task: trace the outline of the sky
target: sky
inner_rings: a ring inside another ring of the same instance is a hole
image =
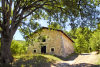
[[[20,32],[18,31],[20,30],[17,30],[13,38],[13,39],[18,40],[24,40],[24,39]],[[48,26],[47,21],[48,20],[44,20],[43,19],[36,21],[40,23],[42,27],[47,27]],[[71,29],[69,25],[68,27],[68,23],[70,22],[66,23],[67,28],[65,29],[68,31]]]

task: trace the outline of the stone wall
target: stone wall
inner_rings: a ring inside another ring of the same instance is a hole
[[[54,30],[45,29],[44,28],[42,33],[41,31],[41,35],[46,35],[47,36],[46,41],[47,42],[40,42],[43,43],[46,47],[46,53],[49,54],[55,54],[59,56],[66,56],[74,51],[72,42],[73,41],[69,40],[70,39],[66,37],[62,32]],[[39,54],[41,54],[41,47],[39,42],[34,42],[33,41],[34,45],[35,46],[29,45],[28,49],[28,53]],[[51,51],[51,48],[54,48],[54,52]],[[33,50],[36,50],[36,53],[33,53]],[[36,35],[38,35],[37,32]]]
[[[70,39],[63,34],[62,35],[63,44],[64,50],[64,55],[63,56],[65,57],[74,52],[74,48],[73,43]]]

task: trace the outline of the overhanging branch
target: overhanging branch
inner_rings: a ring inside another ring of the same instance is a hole
[[[20,22],[29,27],[31,26],[28,25],[24,22]],[[29,31],[31,35],[31,32],[30,27],[29,30]],[[22,30],[21,26],[20,27]]]
[[[22,18],[20,19],[23,19],[27,17],[39,8],[43,7],[41,6],[42,7],[37,7],[37,8],[33,10],[28,14]]]

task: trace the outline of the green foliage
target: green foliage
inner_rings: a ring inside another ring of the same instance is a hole
[[[90,41],[90,45],[93,51],[100,51],[100,30],[95,31],[92,35],[92,36],[89,41]]]
[[[31,0],[21,0],[20,3],[20,7],[23,6],[22,9],[23,10],[27,9],[24,13],[25,16],[29,14],[30,14],[30,17],[27,18],[26,16],[23,20],[23,21],[20,26],[20,30],[22,34],[24,37],[31,34],[34,31],[32,30],[36,30],[39,29],[41,25],[37,22],[35,21],[41,19],[48,20],[49,25],[50,23],[49,27],[58,29],[62,29],[63,26],[65,29],[66,23],[67,21],[68,23],[68,19],[69,19],[71,23],[69,24],[71,25],[73,29],[78,26],[90,26],[88,22],[89,22],[89,20],[91,25],[95,24],[91,22],[93,22],[94,19],[94,21],[98,19],[93,17],[95,16],[94,14],[96,14],[97,17],[97,14],[99,14],[99,10],[98,12],[96,9],[95,3],[89,0],[85,1],[83,0],[79,1],[81,0],[46,0],[42,1],[38,0],[40,1],[36,0],[37,1],[33,0],[29,1]],[[15,1],[14,4],[16,5],[18,1]],[[29,18],[29,22],[25,21]],[[32,12],[30,11],[35,10]]]
[[[23,36],[26,37],[27,35],[31,35],[34,31],[35,30],[39,29],[41,27],[39,23],[37,22],[36,21],[36,20],[43,19],[43,18],[50,21],[47,22],[50,24],[52,24],[48,26],[54,28],[58,29],[62,29],[63,26],[65,28],[66,23],[68,20],[69,19],[71,23],[70,24],[72,28],[73,29],[79,26],[83,27],[88,26],[91,28],[92,27],[96,27],[95,24],[99,21],[98,14],[99,16],[99,12],[96,8],[99,4],[99,0],[94,1],[92,0],[85,0],[87,1],[83,0],[16,0],[10,1],[9,0],[10,4],[6,1],[8,0],[1,0],[4,1],[0,4],[2,4],[2,7],[0,7],[0,11],[3,11],[0,13],[1,17],[1,21],[2,23],[0,25],[2,31],[6,33],[9,32],[11,33],[16,31],[16,28],[17,30],[19,26],[21,28],[19,29]],[[79,34],[75,34],[75,36],[71,36],[75,39],[79,39],[75,41],[78,43],[81,44],[81,43],[84,44],[81,42],[79,43],[80,39],[83,38],[82,42],[83,40],[87,40],[83,43],[86,44],[87,44],[88,40],[88,37],[84,37],[87,35],[86,34],[85,32],[84,35],[79,32]],[[20,46],[15,46],[16,48]],[[29,19],[29,22],[26,21]],[[7,4],[6,5],[6,6],[3,5]],[[11,7],[14,6],[13,8]],[[97,22],[94,21],[96,20]],[[54,23],[51,22],[53,21]],[[78,35],[80,34],[81,36]],[[14,35],[13,33],[12,35]],[[14,44],[16,44],[15,42]],[[29,16],[31,17],[28,17]],[[90,24],[92,25],[89,25]]]
[[[74,44],[75,48],[75,52],[78,53],[89,52],[88,48],[88,44],[84,37],[85,36],[80,35],[77,39],[73,40],[76,42]]]
[[[40,1],[30,0],[32,1],[28,0],[21,0],[20,2],[20,6],[24,6],[22,8],[22,10],[29,9],[24,12],[24,14],[25,16],[29,14],[30,14],[29,21],[30,22],[25,22],[27,21],[27,17],[23,19],[23,21],[20,25],[20,29],[19,29],[23,36],[25,37],[30,35],[35,31],[33,30],[37,30],[40,29],[41,25],[37,22],[35,21],[41,19],[48,20],[48,25],[49,23],[48,27],[55,29],[61,29],[65,28],[66,24],[66,21],[67,23],[69,19],[70,20],[70,24],[72,29],[76,29],[78,27],[87,27],[89,26],[90,28],[95,27],[97,26],[94,24],[98,23],[94,21],[96,20],[100,20],[98,18],[99,12],[100,11],[96,10],[97,3],[95,0],[95,4],[92,0],[83,1],[85,0],[48,0],[50,1],[46,0],[41,1],[39,0]],[[86,34],[90,33],[85,30],[83,31],[87,33],[82,34],[82,29],[81,32],[77,30],[78,33],[75,34],[75,32],[76,30],[73,31],[73,30],[68,33],[68,34],[71,38],[75,39],[76,43],[74,44],[76,44],[78,48],[76,49],[77,51],[84,46],[84,49],[87,49],[86,51],[82,50],[84,52],[88,51],[88,48],[85,47],[89,45],[89,37],[91,36]],[[28,43],[33,43],[33,41],[40,41],[36,39],[33,38],[35,38],[34,36],[31,40],[31,37],[29,37],[30,39],[29,41],[28,38],[25,39],[30,42]],[[15,1],[14,4],[16,5],[18,1]],[[32,12],[30,11],[35,10]],[[40,39],[43,37],[39,36],[42,37],[38,39]],[[42,7],[39,6],[43,5],[42,6]],[[83,46],[80,45],[82,44]],[[33,4],[33,8],[32,6]],[[82,37],[82,41],[81,39]],[[90,24],[92,25],[89,25]]]
[[[69,31],[69,34],[74,41],[75,43],[74,44],[75,52],[78,53],[89,52],[89,41],[91,34],[91,30],[90,32],[89,28],[85,27],[84,28],[80,27],[79,28]]]
[[[19,41],[13,40],[11,44],[11,48],[10,46],[12,54],[23,54],[27,52],[28,43],[24,41]],[[0,53],[1,51],[1,41],[0,43]]]
[[[12,54],[22,54],[27,52],[27,43],[26,42],[22,43],[19,42],[15,40],[13,40],[11,44],[11,50]]]
[[[1,33],[2,33],[1,37],[6,38],[7,36],[7,38],[12,40],[12,38],[14,35],[17,29],[20,28],[20,30],[23,36],[26,37],[27,35],[31,35],[34,31],[35,30],[39,29],[40,28],[40,24],[37,22],[36,21],[36,20],[43,19],[43,18],[49,21],[47,22],[50,23],[53,21],[58,23],[62,25],[61,26],[65,28],[66,23],[68,20],[69,19],[71,23],[70,24],[72,28],[73,29],[79,26],[83,27],[88,26],[91,28],[92,27],[96,27],[95,23],[96,24],[99,21],[100,21],[99,17],[98,17],[100,13],[96,8],[96,6],[99,6],[99,0],[93,1],[95,0],[2,0],[0,9],[0,23]],[[19,49],[12,52],[17,52],[15,53],[21,52],[19,47],[20,46],[22,45],[18,43],[20,45],[18,46],[16,42],[12,42],[12,44],[14,44],[12,48],[14,50],[13,47]],[[29,21],[29,23],[27,19],[31,19]],[[9,40],[9,46],[10,44],[11,40],[10,42]],[[5,45],[2,43],[1,43],[1,44]],[[97,22],[95,22],[96,20]],[[85,37],[84,39],[86,39]],[[6,39],[2,39],[4,40]],[[3,42],[5,41],[1,41]],[[58,26],[57,27],[58,29]],[[14,46],[15,45],[17,46]],[[23,51],[22,52],[23,54]]]
[[[61,30],[63,27],[59,24],[56,22],[51,22],[50,26],[49,24],[48,27],[53,29],[57,29]]]
[[[94,31],[92,28],[92,30],[87,27],[81,27],[70,30],[69,32],[65,31],[67,35],[68,34],[70,36],[75,43],[74,44],[75,52],[77,53],[81,53],[93,51],[100,51],[100,22],[99,24],[98,22],[97,27]],[[91,49],[90,50],[90,48],[91,48]]]

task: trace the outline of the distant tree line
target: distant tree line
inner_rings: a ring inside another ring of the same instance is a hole
[[[11,45],[11,51],[13,55],[17,54],[21,55],[19,54],[23,54],[27,53],[28,43],[24,41],[22,41],[12,40]],[[0,43],[0,52],[1,50],[1,41]],[[1,55],[1,51],[0,53]]]
[[[95,51],[100,51],[100,34],[99,36],[100,32],[100,24],[97,24],[97,28],[95,29],[91,29],[87,27],[79,27],[72,30],[72,29],[68,32],[69,31],[65,31],[66,34],[70,36],[75,43],[74,44],[75,52],[77,53],[81,53]]]

